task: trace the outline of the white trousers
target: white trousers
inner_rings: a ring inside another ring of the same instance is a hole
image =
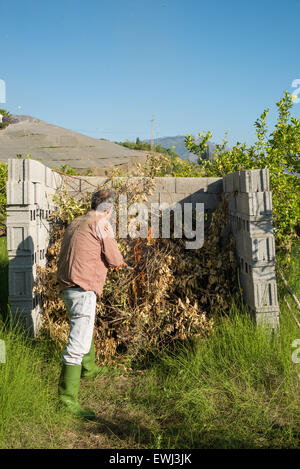
[[[79,287],[74,288],[69,288],[62,291],[61,295],[65,305],[67,313],[70,319],[70,331],[67,344],[63,354],[63,363],[70,365],[80,365],[82,361],[83,356],[89,352],[91,345],[95,318],[96,302],[96,294],[92,291],[86,291]]]

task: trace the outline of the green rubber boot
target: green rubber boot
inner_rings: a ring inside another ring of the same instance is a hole
[[[91,347],[90,348],[89,352],[85,355],[83,356],[82,361],[82,366],[81,377],[84,379],[90,379],[95,377],[102,372],[102,368],[98,367],[95,362],[95,353],[94,340],[92,339]]]
[[[84,418],[90,420],[95,420],[95,413],[90,410],[84,410],[80,405],[77,400],[78,396],[80,380],[82,365],[68,365],[64,363],[63,364],[62,370],[59,382],[58,391],[59,398],[61,402],[67,409],[72,414],[77,417]]]

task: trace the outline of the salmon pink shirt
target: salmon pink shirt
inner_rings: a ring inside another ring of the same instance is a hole
[[[115,239],[112,227],[108,220],[93,209],[85,214],[74,219],[66,229],[63,239],[58,263],[57,280],[59,284],[60,292],[68,287],[78,286],[86,291],[93,290],[99,299],[101,295],[109,267],[119,267],[124,261]]]

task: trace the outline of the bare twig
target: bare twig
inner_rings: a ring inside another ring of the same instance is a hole
[[[290,312],[298,326],[300,329],[300,324],[298,320],[292,311],[292,309],[287,299],[285,298],[284,298]]]
[[[294,293],[291,289],[286,280],[281,270],[279,270],[279,273],[287,290],[294,300],[297,306],[298,310],[300,310],[300,303],[298,299]]]
[[[81,176],[70,175],[62,172],[62,171],[55,169],[52,170],[54,171],[63,176],[63,177],[67,177],[73,179],[79,179],[94,187],[98,188],[98,185],[96,185],[86,179]],[[110,178],[107,178],[107,180],[110,180]]]

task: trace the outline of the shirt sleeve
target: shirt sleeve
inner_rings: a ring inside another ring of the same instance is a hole
[[[114,235],[113,229],[109,221],[105,219],[101,220],[97,224],[97,234],[100,240],[102,254],[105,260],[109,267],[118,267],[125,261],[119,249],[116,241]]]

